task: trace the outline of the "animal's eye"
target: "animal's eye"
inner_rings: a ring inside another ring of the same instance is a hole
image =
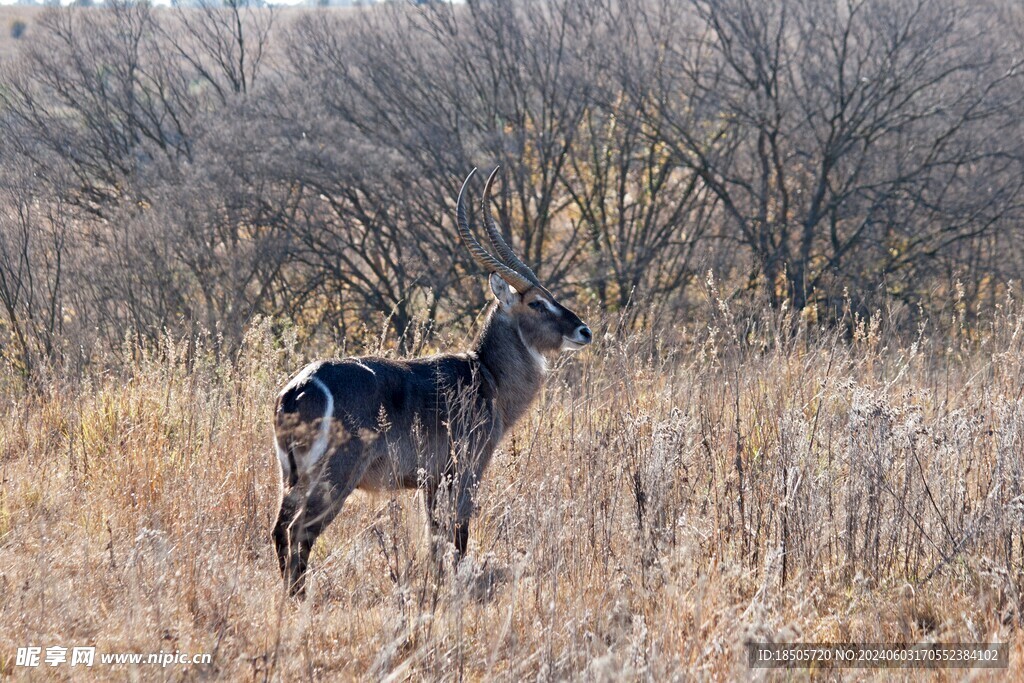
[[[546,311],[547,309],[544,303],[540,300],[536,300],[530,303],[529,302],[529,307],[535,310],[540,311]]]

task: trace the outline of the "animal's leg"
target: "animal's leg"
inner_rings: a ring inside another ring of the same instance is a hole
[[[460,472],[453,483],[454,505],[454,514],[453,539],[456,551],[455,560],[456,564],[466,555],[468,547],[470,521],[475,511],[474,498],[478,484],[493,455],[494,445],[490,439],[491,429],[480,429],[474,436],[469,452],[474,455]]]
[[[453,543],[455,551],[454,561],[457,565],[466,552],[468,543],[470,519],[473,512],[471,492],[473,479],[464,475],[458,482],[446,484],[452,506],[438,506],[438,489],[435,485],[422,488],[424,504],[429,526],[431,555],[438,568],[442,566],[442,550],[440,546],[441,540],[449,540]],[[444,507],[448,509],[438,509]]]
[[[427,524],[427,530],[429,542],[430,558],[434,565],[439,571],[443,569],[443,550],[439,545],[441,538],[442,521],[437,508],[437,498],[438,488],[435,482],[423,482],[420,487]]]
[[[306,572],[311,549],[316,540],[342,509],[343,503],[356,487],[369,465],[369,459],[363,451],[363,443],[355,438],[346,442],[331,455],[323,469],[318,470],[313,478],[304,478],[284,496],[273,534],[280,566],[287,588],[292,595],[304,595]]]
[[[305,486],[301,485],[292,487],[283,498],[273,532],[273,536],[280,568],[286,586],[292,594],[301,592],[308,559],[309,547],[303,541],[301,531],[303,527],[303,520],[309,485]]]
[[[431,559],[438,571],[443,571],[446,541],[450,541],[455,547],[454,563],[457,564],[465,553],[468,539],[468,519],[461,519],[454,506],[439,506],[438,501],[438,488],[436,486],[422,489],[425,509],[428,522],[428,530],[430,541],[430,551]],[[454,493],[455,489],[450,484],[446,486],[448,494]]]
[[[461,478],[457,484],[455,506],[455,518],[453,528],[453,540],[455,547],[455,562],[457,565],[467,551],[468,543],[470,522],[474,509],[472,498],[476,483],[476,477],[467,475]]]
[[[456,566],[466,554],[468,547],[470,521],[474,511],[473,497],[480,478],[491,458],[493,447],[489,441],[479,441],[480,432],[471,439],[464,453],[475,457],[466,458],[462,466],[451,463],[440,482],[421,483],[431,534],[431,551],[435,562],[440,566],[442,558],[438,556],[437,539],[446,534],[453,544],[455,551],[454,561]],[[447,491],[448,509],[438,510],[437,494],[439,486],[444,486]]]

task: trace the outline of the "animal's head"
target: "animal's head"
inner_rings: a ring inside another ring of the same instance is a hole
[[[495,168],[486,182],[482,205],[483,220],[488,238],[497,256],[484,249],[471,233],[464,198],[466,187],[476,168],[468,175],[459,194],[457,205],[457,222],[460,235],[477,262],[490,272],[489,283],[501,312],[511,317],[518,327],[523,339],[528,345],[541,352],[578,349],[592,342],[592,332],[574,312],[559,303],[553,295],[542,285],[532,269],[519,259],[501,236],[490,210],[490,191],[498,168]]]

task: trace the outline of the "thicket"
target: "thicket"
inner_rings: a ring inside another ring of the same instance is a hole
[[[1016,3],[939,0],[601,0],[471,1],[465,5],[393,3],[353,10],[276,10],[237,4],[158,9],[143,3],[47,9],[0,74],[0,353],[26,373],[57,360],[81,365],[107,351],[203,328],[234,349],[254,315],[295,322],[303,336],[360,342],[377,334],[383,320],[405,350],[414,350],[436,323],[470,322],[484,299],[482,280],[454,234],[451,209],[462,177],[474,166],[504,168],[496,205],[508,237],[551,288],[581,308],[614,313],[627,329],[686,320],[702,300],[709,269],[733,307],[792,307],[814,322],[850,320],[895,299],[928,314],[956,297],[968,314],[1002,299],[1005,284],[1024,275],[1021,251],[1024,171],[1024,18]]]

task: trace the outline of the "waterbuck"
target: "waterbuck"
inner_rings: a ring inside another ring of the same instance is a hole
[[[504,241],[490,212],[490,191],[497,167],[485,184],[482,209],[484,228],[495,253],[489,253],[470,233],[464,197],[473,169],[463,184],[457,200],[456,219],[459,234],[475,260],[489,272],[489,284],[494,297],[481,330],[470,351],[404,360],[364,357],[314,362],[300,371],[278,395],[275,411],[275,445],[282,473],[283,495],[273,537],[286,585],[292,593],[303,593],[310,549],[356,487],[368,490],[415,488],[421,489],[433,540],[437,538],[443,517],[436,502],[443,496],[452,503],[449,528],[457,562],[466,552],[474,489],[502,438],[535,399],[545,377],[545,353],[581,348],[592,341],[591,331],[576,314],[560,304]]]

